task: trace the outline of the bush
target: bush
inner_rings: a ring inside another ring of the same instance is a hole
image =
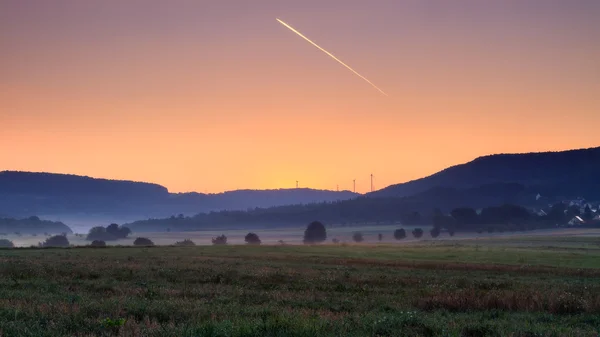
[[[416,238],[421,238],[424,232],[423,231],[421,228],[415,228],[412,232],[413,236]]]
[[[133,243],[136,246],[154,246],[154,244],[150,239],[142,237],[137,237]]]
[[[14,246],[13,242],[7,239],[0,239],[0,248],[13,248]]]
[[[355,232],[353,235],[353,240],[358,243],[362,242],[364,239],[363,234],[359,232]]]
[[[41,243],[42,247],[69,247],[70,243],[65,235],[56,235],[50,237],[46,239],[44,243]]]
[[[406,236],[406,231],[402,228],[394,231],[394,237],[396,240],[400,240],[405,238]]]
[[[380,232],[378,235],[378,241],[382,241],[383,240],[383,236]]]
[[[306,229],[304,234],[304,238],[303,242],[306,244],[310,244],[319,243],[325,241],[327,237],[325,226],[321,222],[315,221],[308,225]]]
[[[337,244],[341,241],[338,240],[340,239],[334,238],[332,239],[332,243]]]
[[[245,242],[248,244],[256,244],[260,245],[261,243],[261,241],[258,235],[254,233],[248,233],[245,237]]]
[[[455,234],[455,231],[453,230],[449,230],[448,233],[452,238]]]
[[[222,235],[212,239],[213,246],[214,245],[226,245],[227,243],[227,238],[224,234]]]
[[[194,246],[196,245],[193,241],[189,239],[184,239],[186,240],[180,241],[175,243],[176,246]]]
[[[440,235],[440,231],[439,227],[434,227],[434,228],[430,230],[430,234],[432,238],[436,238]]]
[[[101,240],[94,240],[90,245],[90,246],[95,247],[106,247],[106,242]]]

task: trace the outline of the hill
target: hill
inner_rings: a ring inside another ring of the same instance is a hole
[[[290,204],[300,204],[348,199],[358,195],[348,191],[341,192],[308,189],[242,190],[213,194],[191,193],[170,193],[166,187],[150,183],[101,179],[82,176],[59,174],[5,171],[0,173],[0,213],[12,217],[23,217],[35,214],[45,218],[67,220],[71,222],[92,222],[89,226],[107,222],[120,222],[143,218],[164,217],[181,214],[187,215],[220,210],[242,210],[259,207],[267,207]]]
[[[57,222],[42,220],[35,216],[24,218],[25,219],[4,218],[0,218],[0,233],[8,235],[17,232],[23,234],[35,234],[48,233],[52,234],[67,233],[72,233],[72,230],[62,222]]]
[[[367,195],[373,197],[401,197],[414,195],[436,188],[449,188],[464,189],[493,184],[519,184],[524,186],[544,195],[556,197],[575,197],[580,196],[590,199],[600,199],[600,147],[556,152],[529,153],[525,154],[502,154],[480,157],[470,162],[448,168],[430,176],[416,180],[390,186]]]

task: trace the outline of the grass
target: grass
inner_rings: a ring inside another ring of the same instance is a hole
[[[600,239],[593,237],[536,237],[527,238],[444,241],[402,245],[244,246],[215,246],[138,248],[128,247],[46,249],[0,249],[0,336],[383,336],[597,336],[600,328]]]

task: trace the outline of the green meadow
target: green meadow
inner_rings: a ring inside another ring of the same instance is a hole
[[[0,250],[0,336],[598,336],[600,329],[600,240],[597,236],[579,235],[575,236],[531,236],[414,242],[402,244],[277,245],[250,246],[246,245],[179,247],[172,246],[87,248],[77,247],[60,249],[21,248]]]

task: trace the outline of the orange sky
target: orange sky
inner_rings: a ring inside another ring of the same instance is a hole
[[[0,170],[46,171],[155,182],[175,191],[216,192],[241,188],[289,188],[299,179],[301,187],[352,189],[352,179],[357,179],[357,192],[369,190],[369,174],[374,173],[376,188],[417,178],[483,154],[553,150],[600,146],[600,1],[511,1],[488,3],[473,1],[302,1],[217,1],[207,4],[202,1],[59,1],[7,0],[0,5]],[[387,97],[274,20],[279,17],[341,59],[388,93]]]

